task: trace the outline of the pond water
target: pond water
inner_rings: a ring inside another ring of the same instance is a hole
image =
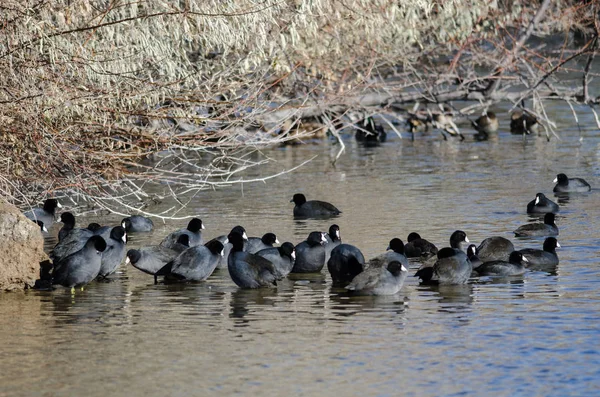
[[[600,237],[597,226],[600,213],[600,193],[595,190],[587,194],[572,195],[562,206],[557,221],[560,231],[560,264],[554,273],[530,272],[521,277],[444,287],[421,286],[410,276],[398,296],[362,298],[350,297],[333,288],[328,273],[288,277],[274,289],[248,291],[237,288],[226,271],[217,271],[207,282],[187,285],[154,285],[152,277],[124,265],[111,282],[93,283],[72,295],[68,289],[0,294],[0,338],[3,342],[0,366],[0,395],[234,395],[361,395],[396,396],[481,395],[483,391],[496,395],[596,395],[600,386]],[[286,170],[316,155],[316,159],[301,169],[264,183],[249,183],[200,193],[188,208],[190,214],[200,214],[206,226],[206,238],[222,235],[239,223],[252,235],[258,236],[273,230],[281,241],[301,242],[311,230],[326,230],[333,221],[340,225],[343,241],[359,246],[367,258],[383,252],[392,236],[404,239],[413,230],[441,246],[447,245],[451,232],[462,228],[474,243],[495,234],[512,239],[518,248],[541,248],[542,239],[515,239],[511,231],[530,220],[524,206],[540,191],[552,198],[553,179],[558,172],[586,178],[593,186],[600,187],[600,141],[590,112],[580,113],[583,130],[578,131],[568,107],[549,107],[561,139],[523,138],[509,134],[507,109],[496,108],[502,119],[499,140],[484,142],[441,140],[438,133],[417,136],[415,141],[390,134],[386,144],[366,149],[347,138],[348,148],[335,167],[330,164],[339,147],[325,142],[265,150],[272,163],[246,173],[248,178]],[[291,196],[301,191],[310,199],[330,200],[344,212],[336,220],[293,220]],[[188,222],[174,221],[158,225],[152,234],[131,236],[130,247],[158,243],[166,233]],[[101,221],[117,223],[122,217],[108,216]],[[173,204],[164,202],[149,210],[158,211]]]

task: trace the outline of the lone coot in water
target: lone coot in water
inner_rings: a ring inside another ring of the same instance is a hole
[[[125,228],[126,232],[149,232],[153,230],[154,225],[151,219],[143,216],[138,215],[135,215],[125,218],[121,221],[121,226]]]
[[[156,273],[169,262],[176,258],[179,254],[189,248],[189,236],[183,233],[178,239],[177,243],[170,248],[158,245],[159,246],[149,246],[136,249],[131,249],[127,251],[126,265],[131,262],[132,266],[145,273],[155,276],[155,284],[156,282]]]
[[[405,255],[409,258],[420,258],[427,259],[436,255],[438,251],[437,247],[432,243],[422,238],[417,232],[413,232],[408,235],[407,240],[407,244],[404,245],[404,251]]]
[[[260,256],[243,251],[244,240],[241,234],[235,232],[228,235],[228,239],[232,246],[228,259],[228,270],[233,281],[241,288],[257,288],[276,285],[277,275],[277,271],[272,262]]]
[[[332,279],[333,283],[345,285],[365,269],[365,260],[361,251],[355,246],[348,244],[340,244],[332,250],[331,255],[327,263],[327,267]]]
[[[189,239],[189,245],[190,247],[203,244],[203,242],[201,230],[205,228],[201,220],[197,218],[193,218],[188,224],[187,228],[177,230],[173,232],[166,236],[160,244],[165,247],[170,248],[177,243],[178,238],[183,234],[188,235]]]
[[[58,208],[62,208],[59,202],[55,199],[47,199],[44,203],[43,207],[37,207],[23,213],[29,219],[35,221],[39,220],[43,222],[47,229],[51,227],[54,222],[56,210]]]
[[[356,276],[345,288],[357,295],[392,295],[399,292],[407,275],[407,269],[399,261],[392,261],[385,267],[371,267]]]
[[[224,248],[222,243],[213,239],[205,245],[201,245],[188,248],[167,264],[155,273],[155,276],[165,276],[165,281],[170,282],[204,281],[212,274],[223,254]]]
[[[482,262],[497,261],[508,261],[510,254],[515,250],[512,242],[504,237],[499,236],[495,236],[484,239],[478,247],[476,251],[477,255]]]
[[[322,244],[326,243],[325,233],[315,231],[310,233],[307,239],[296,246],[296,260],[291,273],[311,273],[320,272],[325,264],[325,249]]]
[[[569,178],[563,173],[561,173],[552,181],[557,184],[553,187],[553,192],[563,193],[564,192],[590,192],[591,188],[590,184],[582,178]]]
[[[404,254],[405,250],[404,249],[405,246],[402,241],[398,238],[393,238],[389,243],[385,253],[383,253],[369,260],[368,263],[369,267],[382,267],[386,268],[391,261],[397,261],[406,267],[410,266],[408,260]]]
[[[471,275],[472,271],[472,265],[467,256],[462,250],[456,248],[446,247],[438,251],[437,256],[437,260],[433,266],[424,267],[418,270],[414,277],[420,277],[422,284],[435,284],[446,285],[465,284]]]
[[[553,212],[551,213],[555,213],[559,211],[559,207],[556,203],[549,199],[542,193],[537,193],[535,199],[531,201],[527,204],[527,213],[535,213],[539,214]]]
[[[529,262],[528,267],[556,267],[559,263],[559,259],[556,252],[556,249],[561,247],[556,238],[552,237],[545,238],[543,245],[543,250],[529,248],[520,250],[519,251]]]
[[[546,213],[544,217],[544,223],[532,223],[521,226],[514,231],[516,237],[526,237],[524,236],[534,237],[557,236],[559,233],[558,227],[555,223],[555,213]]]
[[[285,242],[279,247],[267,248],[259,251],[255,254],[272,262],[277,272],[278,279],[285,277],[290,273],[293,267],[296,256],[295,252],[295,248],[293,244],[289,242]]]
[[[332,250],[336,247],[342,243],[341,238],[340,229],[338,225],[334,224],[330,226],[329,231],[325,235],[327,242],[324,247],[325,247],[326,254],[325,263],[329,260]]]
[[[101,256],[106,247],[106,241],[100,236],[93,236],[89,238],[81,249],[54,263],[54,269],[52,275],[52,284],[58,284],[70,288],[83,286],[96,278],[101,268]]]
[[[102,252],[101,261],[101,267],[98,276],[102,278],[105,278],[114,273],[118,267],[123,261],[126,255],[126,233],[124,228],[120,226],[112,228],[108,239],[106,239],[106,249]]]
[[[260,237],[249,237],[244,244],[244,251],[251,253],[255,253],[263,249],[272,248],[275,244],[279,244],[279,241],[274,233],[267,233]]]
[[[291,201],[295,203],[295,206],[293,210],[294,217],[326,217],[335,216],[341,213],[335,206],[327,202],[313,200],[307,201],[304,194],[299,193],[294,195]]]
[[[525,273],[528,261],[519,251],[514,251],[509,255],[508,261],[498,260],[487,262],[485,262],[476,268],[475,270],[479,276],[510,276],[521,275]]]

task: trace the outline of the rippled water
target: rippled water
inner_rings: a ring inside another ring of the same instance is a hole
[[[398,296],[357,298],[332,288],[329,274],[291,276],[274,289],[246,291],[236,288],[226,271],[218,271],[205,283],[185,285],[153,285],[152,277],[126,266],[110,282],[94,283],[73,295],[67,290],[0,294],[0,339],[3,343],[0,365],[0,395],[188,395],[192,394],[331,395],[336,393],[390,396],[459,395],[596,395],[600,386],[600,330],[599,191],[589,193],[569,197],[558,217],[561,262],[555,273],[529,272],[521,277],[475,283],[457,287],[424,287],[411,276]],[[494,234],[512,238],[517,247],[541,247],[542,239],[515,240],[510,232],[529,220],[524,207],[538,191],[552,197],[552,180],[557,173],[585,177],[593,186],[600,187],[600,140],[592,127],[584,128],[581,139],[568,108],[549,109],[559,123],[561,140],[527,139],[501,132],[497,142],[444,141],[436,134],[401,140],[393,135],[380,147],[364,149],[348,138],[348,150],[334,168],[330,162],[339,147],[321,143],[265,151],[275,161],[255,172],[278,172],[318,155],[309,165],[274,180],[200,193],[188,210],[203,217],[207,238],[226,233],[233,225],[243,224],[252,236],[274,231],[282,241],[300,242],[311,230],[326,230],[332,221],[315,220],[293,221],[291,198],[296,192],[335,203],[344,213],[334,221],[340,225],[343,241],[359,246],[367,258],[383,252],[392,236],[405,237],[416,230],[439,246],[446,244],[452,231],[462,228],[475,243]],[[169,222],[151,234],[132,236],[131,247],[158,242],[167,232],[187,222]],[[157,211],[172,204],[165,202],[150,210]],[[582,123],[592,126],[593,120],[584,115]]]

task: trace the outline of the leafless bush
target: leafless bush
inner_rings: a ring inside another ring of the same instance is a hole
[[[454,110],[466,116],[505,99],[522,108],[526,100],[534,100],[528,110],[552,133],[552,123],[544,113],[543,102],[557,99],[593,105],[598,101],[589,90],[593,57],[597,49],[598,1],[543,2],[454,0],[440,3],[426,0],[393,1],[287,0],[191,0],[171,1],[70,0],[4,0],[0,5],[0,105],[0,186],[11,201],[24,205],[45,196],[63,193],[78,202],[119,212],[144,211],[145,204],[155,199],[144,188],[149,184],[163,184],[165,195],[179,196],[240,181],[239,173],[249,167],[260,166],[262,161],[248,161],[248,153],[261,147],[296,139],[303,119],[315,117],[335,134],[353,119],[347,115],[355,111],[405,117],[389,105],[474,100],[480,105]],[[563,87],[553,75],[564,69],[581,71],[581,88]],[[568,38],[552,51],[531,42],[530,37],[552,34]],[[144,166],[140,159],[159,154],[156,165]],[[185,202],[158,215],[175,217]],[[580,57],[583,65],[573,64]]]

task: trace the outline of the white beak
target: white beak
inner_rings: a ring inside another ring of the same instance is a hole
[[[291,254],[291,257],[294,261],[296,257],[296,256],[295,252],[294,250]]]
[[[524,255],[522,258],[524,262],[529,262],[529,261]]]
[[[321,233],[321,239],[322,237],[321,241],[322,243],[326,243],[328,242],[326,238],[326,234],[325,233]]]
[[[560,248],[561,246],[557,241],[556,248]]]
[[[558,178],[555,178],[553,181],[553,183],[557,183],[558,182]]]
[[[227,237],[223,243],[223,245],[230,243],[229,242],[228,238]]]
[[[124,222],[122,222],[121,226],[124,228],[126,228],[126,223]]]
[[[401,269],[402,272],[407,272],[407,270],[402,264]]]
[[[466,235],[465,238],[465,242],[469,243],[470,241]]]
[[[201,226],[201,229],[205,229],[205,227],[203,223]]]
[[[280,243],[276,237],[275,243],[277,244],[281,244]]]
[[[246,232],[244,232],[242,236],[244,240],[248,240],[248,238]]]
[[[127,255],[125,262],[126,265],[131,263],[130,259]]]
[[[61,202],[57,202],[57,208],[63,208],[63,206],[59,203]]]
[[[48,233],[48,231],[46,227],[44,226],[46,225],[42,225],[42,229],[41,230],[46,233]]]
[[[224,257],[224,249],[220,252],[220,256]]]
[[[122,237],[122,240],[125,244],[127,241],[126,235],[125,233]]]
[[[536,196],[535,203],[533,204],[537,205],[538,204],[540,200],[539,197]]]
[[[335,233],[337,238],[340,239],[340,231],[338,230],[337,229]]]

